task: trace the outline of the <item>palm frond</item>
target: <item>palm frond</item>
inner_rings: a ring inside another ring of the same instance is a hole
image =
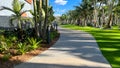
[[[22,10],[25,4],[26,3],[21,3],[21,10]]]
[[[28,11],[34,16],[35,15],[33,11],[31,10]]]
[[[16,12],[12,9],[8,7],[2,6],[1,10],[8,10],[14,13]]]
[[[0,11],[3,10],[2,6],[1,8],[0,6]]]
[[[12,16],[9,21],[10,21],[10,26],[14,26],[13,21],[16,20],[16,17]]]
[[[45,13],[44,9],[41,9],[43,19],[44,17],[45,19]]]
[[[20,15],[21,15],[27,12],[30,12],[30,10],[25,10],[21,12]]]

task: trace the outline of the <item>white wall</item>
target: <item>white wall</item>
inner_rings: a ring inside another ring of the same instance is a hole
[[[10,23],[9,20],[10,22],[10,17],[8,16],[0,16],[0,27],[11,27]],[[14,25],[17,26],[17,21],[13,21]]]

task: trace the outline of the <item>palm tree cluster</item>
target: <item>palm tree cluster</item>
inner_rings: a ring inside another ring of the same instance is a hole
[[[120,9],[120,1],[118,0],[82,0],[82,1],[77,7],[76,5],[74,10],[71,10],[61,16],[60,18],[63,24],[74,24],[82,26],[91,26],[103,28],[110,28],[114,25],[118,25],[119,27],[120,11],[119,13]]]
[[[17,29],[19,33],[18,33],[20,37],[20,39],[24,38],[22,35],[24,34],[24,30],[22,28],[22,23],[26,23],[24,22],[28,21],[30,22],[33,23],[34,38],[35,37],[40,38],[44,40],[48,39],[47,38],[47,31],[46,31],[49,27],[50,24],[51,26],[52,21],[56,18],[52,15],[54,14],[52,6],[49,5],[49,0],[32,0],[33,5],[34,9],[32,10],[24,10],[23,12],[23,10],[25,3],[21,2],[18,0],[13,0],[12,7],[12,8],[7,7],[3,6],[2,7],[0,10],[8,10],[14,13],[11,17],[10,21],[12,25],[12,22],[15,20],[19,21],[18,22],[18,27]],[[32,14],[33,18],[33,19],[26,17],[21,16],[25,13],[27,12],[30,12]]]
[[[47,31],[46,31],[49,27],[49,26],[55,18],[53,15],[54,14],[52,6],[49,5],[49,0],[33,0],[34,10],[35,11],[31,12],[34,18],[35,26],[34,25],[35,29],[36,36],[42,38],[44,41],[46,39],[47,35]]]
[[[0,29],[0,54],[2,54],[4,55],[3,58],[4,61],[4,56],[6,61],[6,54],[7,56],[7,60],[12,56],[21,54],[25,54],[25,53],[30,51],[41,47],[41,43],[49,44],[51,41],[52,40],[57,36],[58,36],[58,34],[56,30],[52,28],[50,29],[52,22],[55,18],[53,15],[54,14],[52,6],[49,5],[49,0],[35,0],[29,1],[33,3],[33,5],[34,9],[32,10],[23,10],[23,9],[25,5],[25,3],[21,2],[18,0],[13,0],[12,7],[12,8],[7,7],[3,6],[2,5],[0,10],[8,10],[12,12],[13,12],[13,13],[10,18],[10,21],[14,28],[15,26],[15,29],[13,30],[4,30]],[[33,14],[33,18],[28,17],[24,17],[24,14],[27,12],[31,13],[32,16]],[[27,28],[23,28],[23,24],[26,25],[26,23],[31,23]],[[17,27],[14,23],[17,23],[18,26]],[[16,21],[13,23],[13,22],[15,19]]]

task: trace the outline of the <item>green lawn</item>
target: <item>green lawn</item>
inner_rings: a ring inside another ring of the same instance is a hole
[[[115,29],[111,30],[103,29],[105,30],[102,29],[90,27],[83,27],[72,25],[62,25],[62,27],[67,28],[73,29],[76,30],[80,30],[88,32],[94,36],[97,41],[98,44],[103,54],[112,66],[113,68],[120,67],[120,30]]]

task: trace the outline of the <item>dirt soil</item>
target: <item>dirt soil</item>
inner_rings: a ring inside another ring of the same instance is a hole
[[[0,68],[12,68],[16,65],[26,61],[39,54],[48,49],[55,43],[56,43],[56,42],[59,38],[59,36],[57,37],[53,40],[52,41],[50,44],[41,44],[41,48],[39,48],[35,50],[25,53],[27,54],[21,55],[13,56],[8,60],[10,61],[2,61],[0,58]],[[3,55],[1,54],[0,54],[1,57]]]

